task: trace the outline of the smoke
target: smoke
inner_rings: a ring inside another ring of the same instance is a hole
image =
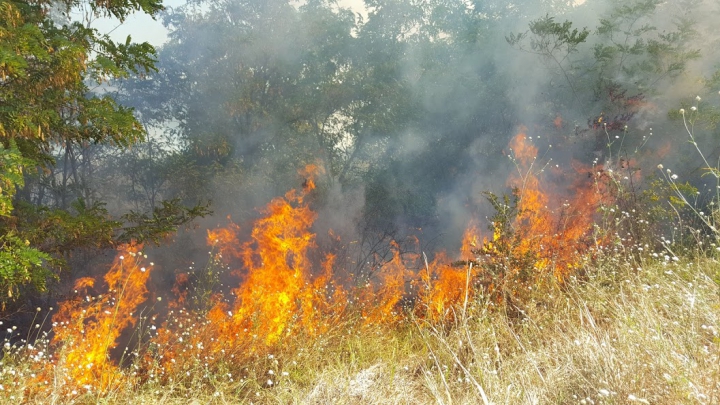
[[[667,114],[706,90],[702,80],[716,71],[718,35],[712,28],[719,6],[713,1],[690,0],[681,2],[590,0],[584,2],[540,1],[501,2],[485,1],[378,1],[329,3],[237,0],[229,2],[191,2],[165,15],[170,41],[161,48],[154,106],[141,103],[142,89],[128,85],[127,100],[147,114],[155,109],[178,142],[187,148],[186,177],[192,174],[194,185],[182,195],[188,200],[210,198],[217,216],[203,221],[200,228],[222,225],[228,216],[246,230],[267,202],[304,182],[296,170],[308,163],[317,163],[325,170],[312,197],[318,246],[343,246],[348,272],[355,272],[369,256],[385,257],[389,241],[418,237],[420,250],[457,252],[467,223],[476,218],[483,228],[493,214],[482,192],[509,193],[508,176],[518,172],[507,143],[523,126],[541,152],[535,170],[552,167],[570,174],[576,162],[610,168],[621,160],[637,159],[638,169],[649,174],[659,162],[690,171],[695,161],[683,161],[682,154],[659,155],[669,144],[683,152],[682,123]],[[544,19],[557,24],[573,23],[568,32],[587,30],[587,38],[571,46],[560,31],[530,32],[530,23]],[[526,32],[524,39],[509,45],[509,36]],[[181,188],[181,175],[169,182]],[[572,193],[559,184],[558,192]]]

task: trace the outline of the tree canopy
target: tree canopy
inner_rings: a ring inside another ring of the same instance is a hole
[[[252,209],[295,185],[297,170],[312,162],[323,167],[315,201],[318,205],[346,207],[327,224],[328,228],[352,227],[352,237],[368,248],[423,232],[430,238],[465,220],[483,199],[479,191],[504,185],[493,177],[510,166],[506,147],[519,125],[531,126],[560,144],[546,154],[590,161],[612,160],[620,148],[640,147],[648,142],[639,136],[619,146],[610,138],[634,126],[643,131],[649,118],[666,117],[658,112],[682,95],[671,86],[690,81],[688,69],[704,55],[696,40],[703,29],[701,0],[684,0],[680,9],[658,0],[546,1],[365,0],[362,14],[327,0],[194,0],[165,11],[159,1],[39,2],[0,0],[0,109],[3,264],[0,289],[3,301],[25,282],[41,286],[76,249],[107,247],[132,240],[156,242],[194,218],[208,213],[208,199],[222,215],[253,216]],[[72,10],[85,9],[89,16],[111,16],[122,20],[135,11],[161,17],[170,40],[157,51],[147,43],[115,42],[86,21],[72,20]]]
[[[186,209],[176,203],[144,216],[138,213],[122,218],[111,218],[91,181],[92,173],[96,164],[92,155],[98,147],[127,148],[144,140],[145,130],[130,108],[121,105],[102,88],[112,80],[155,71],[156,53],[152,45],[133,43],[129,36],[125,42],[115,42],[106,34],[91,26],[90,19],[106,15],[123,21],[130,13],[137,11],[155,15],[163,9],[158,0],[82,2],[1,0],[0,6],[0,137],[2,200],[0,227],[0,304],[12,298],[20,286],[27,284],[44,289],[47,278],[56,274],[52,269],[60,267],[73,249],[89,247],[101,248],[132,239],[141,241],[169,231],[168,226],[148,227],[145,220],[156,214],[170,214],[166,221],[174,226],[202,213],[198,208]],[[78,21],[72,14],[78,10],[85,11],[86,20]],[[131,222],[139,216],[143,217],[139,224]],[[147,228],[148,232],[140,233],[139,228]]]

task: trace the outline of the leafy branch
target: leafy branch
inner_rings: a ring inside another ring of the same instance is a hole
[[[591,32],[585,28],[581,30],[572,27],[572,22],[566,20],[560,24],[552,17],[548,15],[529,23],[529,31],[516,34],[512,33],[505,38],[509,44],[523,51],[539,55],[553,62],[561,71],[576,98],[577,92],[567,70],[563,64],[567,61],[571,54],[578,51],[578,46],[586,41]],[[526,48],[528,39],[530,48]]]

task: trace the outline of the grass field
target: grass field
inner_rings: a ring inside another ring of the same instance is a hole
[[[216,359],[210,367],[199,362],[163,379],[152,379],[150,370],[133,379],[133,365],[116,369],[118,383],[102,393],[70,388],[62,365],[47,370],[47,357],[37,356],[38,346],[31,351],[19,344],[5,350],[0,377],[0,390],[7,403],[67,403],[226,404],[230,403],[363,404],[443,403],[472,404],[576,403],[593,404],[651,403],[656,404],[720,403],[720,263],[714,258],[697,258],[692,261],[647,263],[643,266],[609,265],[584,269],[585,276],[573,278],[561,289],[536,295],[519,310],[509,311],[489,305],[480,296],[468,304],[463,317],[459,308],[455,322],[427,321],[409,315],[392,324],[364,326],[349,316],[328,331],[312,338],[302,333],[288,336],[274,347],[245,356],[242,360]],[[43,374],[46,381],[37,382],[37,376]]]

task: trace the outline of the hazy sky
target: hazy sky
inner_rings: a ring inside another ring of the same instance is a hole
[[[95,21],[93,25],[103,33],[109,33],[114,40],[119,41],[123,41],[130,35],[133,41],[139,43],[148,42],[155,46],[159,46],[167,41],[167,31],[163,26],[159,19],[155,20],[147,14],[141,13],[136,13],[131,15],[122,23],[115,19],[107,18],[101,18]],[[167,8],[184,4],[184,0],[165,0],[164,4]]]
[[[159,19],[155,20],[146,14],[140,13],[136,13],[128,17],[124,23],[122,23],[115,19],[105,18],[97,19],[92,25],[99,29],[101,33],[109,33],[114,40],[119,41],[124,41],[129,34],[132,38],[133,42],[148,42],[156,47],[161,45],[167,41],[167,31],[163,26]],[[346,7],[358,11],[364,10],[363,0],[338,0],[338,4],[342,7]],[[165,0],[163,4],[167,7],[175,7],[184,4],[185,0]]]

